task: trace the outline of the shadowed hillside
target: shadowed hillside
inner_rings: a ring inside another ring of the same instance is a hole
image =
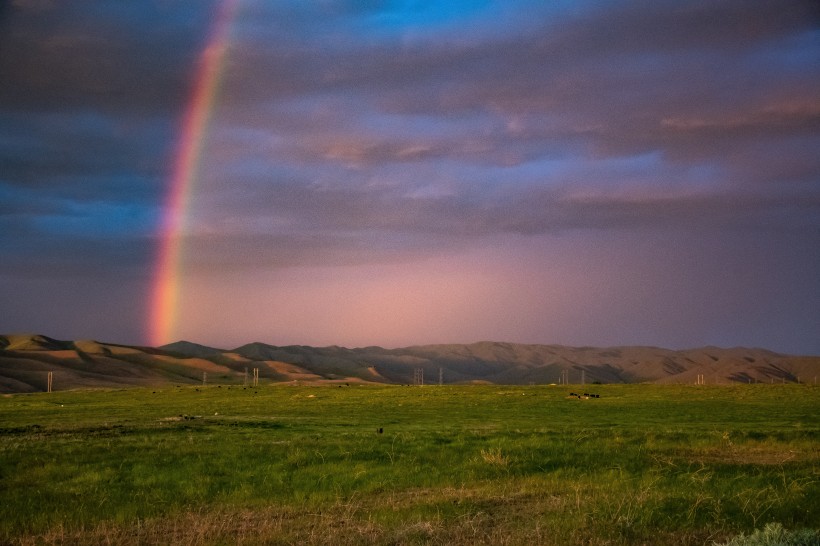
[[[263,382],[363,382],[413,384],[422,378],[426,384],[446,383],[547,384],[561,382],[562,376],[572,383],[696,383],[700,376],[706,383],[797,382],[815,382],[820,372],[820,357],[783,355],[762,349],[708,347],[678,351],[652,347],[620,347],[604,348],[483,342],[466,345],[431,345],[392,349],[372,347],[350,349],[342,347],[276,346],[254,342],[229,351],[183,341],[156,348],[119,345],[88,340],[64,341],[41,335],[0,335],[0,392],[33,392],[46,390],[48,372],[52,372],[54,390],[94,387],[156,386],[172,384],[251,384],[254,368]]]

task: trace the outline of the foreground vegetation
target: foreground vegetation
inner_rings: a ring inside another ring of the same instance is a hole
[[[348,386],[177,387],[158,390],[77,391],[0,397],[0,544],[421,544],[713,544],[776,522],[788,530],[820,529],[820,388],[802,385],[674,386],[637,385],[504,387],[500,386]],[[600,393],[600,398],[585,400],[566,397],[570,391]]]

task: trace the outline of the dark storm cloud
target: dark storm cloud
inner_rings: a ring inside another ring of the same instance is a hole
[[[0,119],[6,122],[0,130],[0,142],[9,142],[0,149],[0,159],[3,165],[0,183],[32,189],[40,188],[46,197],[45,192],[70,193],[75,196],[85,196],[90,199],[133,198],[142,192],[143,200],[156,195],[169,153],[165,148],[171,133],[170,124],[156,121],[125,121],[89,110],[0,115]],[[134,180],[153,176],[155,180],[151,185],[133,184]],[[120,182],[124,177],[132,180],[131,188],[125,186]]]
[[[54,2],[33,0],[9,2],[0,35],[0,137],[1,183],[41,187],[49,191],[70,186],[90,194],[82,176],[114,178],[114,193],[121,191],[116,178],[156,178],[152,192],[156,198],[158,178],[165,175],[169,144],[189,92],[190,82],[208,19],[207,3],[193,9],[182,4],[131,2]],[[65,177],[77,177],[77,183],[65,183]],[[105,193],[104,187],[93,188]]]
[[[158,112],[177,117],[186,99],[190,76],[203,42],[203,28],[207,28],[213,10],[212,3],[124,2],[55,2],[35,1],[10,1],[0,35],[0,75],[0,104],[3,110],[35,112],[91,109],[98,112],[115,112],[119,115],[154,115]]]
[[[190,82],[214,6],[207,4],[84,1],[75,3],[23,0],[5,3],[0,25],[0,182],[3,262],[0,275],[58,277],[68,275],[149,274],[153,251],[152,235],[156,230],[177,125],[190,90]]]
[[[434,40],[405,43],[389,34],[378,41],[345,42],[346,47],[333,48],[336,39],[309,34],[293,37],[293,43],[253,48],[237,46],[226,94],[233,98],[231,117],[246,123],[262,125],[288,139],[297,156],[333,158],[360,166],[399,161],[406,162],[442,157],[504,163],[530,160],[566,147],[566,141],[575,141],[585,155],[623,156],[661,150],[670,161],[723,161],[722,155],[742,153],[743,147],[789,135],[814,135],[818,128],[818,43],[817,10],[812,3],[723,3],[612,4],[598,11],[584,7],[569,13],[534,12],[531,19],[543,21],[518,33],[495,35],[486,40]],[[458,123],[483,117],[483,127],[476,133],[474,123],[465,124],[462,130],[438,139],[433,132],[417,140],[375,127],[374,115],[414,117],[427,116]],[[309,113],[284,111],[293,97],[300,97]],[[369,130],[373,134],[345,147],[334,143]],[[505,132],[497,127],[505,120],[518,128]]]
[[[503,234],[531,236],[560,235],[569,232],[617,231],[689,233],[695,238],[717,233],[765,231],[799,236],[820,223],[820,193],[743,193],[728,190],[700,191],[693,189],[670,191],[648,187],[618,195],[608,189],[594,190],[592,185],[562,184],[555,187],[534,185],[490,190],[465,184],[455,186],[446,191],[408,184],[382,185],[316,185],[296,179],[271,184],[259,182],[252,199],[241,193],[223,192],[204,218],[196,222],[200,229],[190,237],[190,260],[203,266],[236,268],[238,264],[283,267],[326,264],[371,263],[407,259],[438,252],[463,248],[478,239]]]
[[[688,92],[699,81],[712,93],[717,86],[708,73],[692,81],[692,71],[724,69],[753,52],[815,29],[811,3],[756,3],[752,9],[747,3],[661,3],[611,3],[599,10],[582,9],[577,13],[551,13],[548,6],[529,13],[529,20],[541,23],[507,35],[493,35],[486,39],[405,41],[388,35],[380,40],[349,41],[356,26],[341,34],[348,41],[336,48],[336,34],[294,37],[289,45],[274,39],[251,50],[238,46],[236,70],[247,67],[258,81],[253,88],[264,97],[282,98],[277,94],[290,88],[299,93],[328,91],[389,92],[384,100],[400,111],[434,113],[446,116],[494,103],[502,107],[531,114],[568,101],[571,107],[588,104],[581,110],[610,109],[614,98],[636,103],[649,96],[657,98],[657,89],[664,86],[669,101],[682,100],[684,105],[702,108],[704,104],[693,105]],[[736,88],[751,80],[762,83],[752,72],[716,97],[732,102]],[[600,84],[628,83],[627,89]],[[606,98],[610,100],[587,102],[591,98]],[[665,76],[655,84],[653,76]],[[243,72],[233,73],[241,81]],[[763,73],[770,67],[757,67]],[[675,83],[688,83],[677,89]]]

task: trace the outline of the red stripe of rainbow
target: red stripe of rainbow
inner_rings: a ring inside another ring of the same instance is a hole
[[[228,44],[230,24],[234,16],[239,0],[223,0],[206,45],[201,55],[192,96],[185,113],[169,190],[165,202],[160,235],[161,239],[153,289],[149,322],[150,343],[155,346],[170,342],[175,333],[179,300],[183,234],[185,221],[209,118],[212,111],[218,88]]]

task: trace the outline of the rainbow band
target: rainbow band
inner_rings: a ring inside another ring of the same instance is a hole
[[[182,259],[182,247],[186,217],[210,117],[218,90],[229,40],[230,24],[234,17],[239,0],[224,0],[221,4],[206,46],[201,55],[192,96],[185,113],[169,190],[165,201],[161,229],[161,240],[153,290],[149,323],[150,344],[156,346],[171,342],[177,325]]]

